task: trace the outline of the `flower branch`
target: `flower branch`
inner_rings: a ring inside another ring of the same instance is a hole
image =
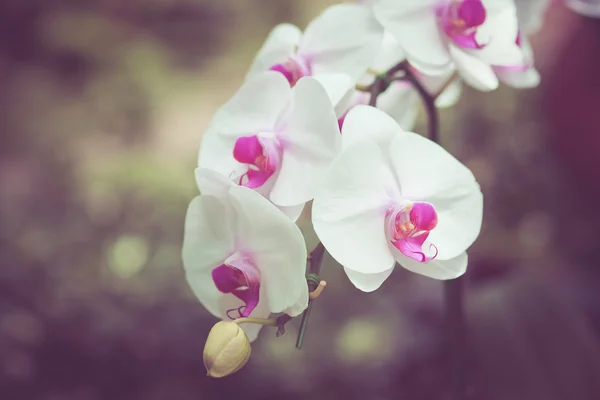
[[[465,273],[468,261],[466,252],[480,233],[484,198],[472,172],[440,146],[438,107],[452,106],[460,94],[457,78],[482,91],[494,90],[501,80],[518,87],[535,87],[539,79],[525,34],[519,31],[516,11],[509,1],[504,9],[489,9],[483,2],[436,0],[436,8],[424,2],[380,1],[371,5],[341,4],[329,7],[303,30],[287,23],[275,27],[258,53],[243,85],[211,120],[200,150],[196,181],[201,194],[188,207],[182,256],[189,283],[199,299],[212,314],[223,319],[210,333],[204,360],[210,376],[219,377],[235,372],[246,362],[261,325],[278,327],[277,336],[284,334],[286,322],[302,314],[296,346],[301,349],[313,305],[326,285],[319,276],[326,247],[354,285],[365,293],[377,290],[397,266],[434,279],[444,280],[455,399],[465,399],[464,323],[461,281],[455,279]],[[412,132],[420,98],[427,114],[429,139]],[[484,24],[489,43],[478,43],[477,29]],[[316,241],[305,233],[309,232],[320,241],[307,258],[307,243]],[[284,310],[285,314],[273,319],[260,318]],[[397,24],[407,18],[415,19],[412,24]],[[224,347],[232,357],[220,358]],[[368,77],[370,85],[356,84]]]
[[[446,309],[446,324],[448,328],[448,356],[452,379],[452,395],[454,400],[460,400],[465,399],[467,386],[465,336],[466,332],[463,306],[462,277],[443,281],[444,295],[444,302]],[[452,74],[436,94],[431,94],[424,86],[407,63],[403,62],[392,68],[384,74],[379,75],[368,89],[371,95],[369,105],[376,106],[377,98],[394,81],[404,81],[409,83],[418,93],[426,111],[428,122],[428,138],[440,145],[439,124],[439,116],[438,109],[435,103],[440,94],[456,79],[456,74]],[[395,76],[400,71],[401,75]]]
[[[308,323],[309,316],[313,306],[313,300],[317,298],[325,287],[325,281],[317,281],[314,279],[308,279],[309,291],[317,294],[311,299],[309,294],[309,303],[307,308],[303,313],[300,327],[296,344],[297,349],[302,348],[305,333]],[[323,259],[325,252],[325,248],[322,243],[319,243],[315,249],[310,254],[307,261],[308,264],[309,276],[318,277],[321,269]]]
[[[284,314],[276,318],[271,318],[267,319],[263,318],[247,317],[238,318],[232,321],[237,324],[248,323],[261,325],[266,326],[278,327],[276,337],[279,337],[285,334],[285,324],[294,318],[287,314]],[[326,286],[326,281],[320,280],[317,284],[317,286],[309,292],[309,301],[311,302],[317,299],[322,293]],[[311,282],[309,279],[309,285],[312,286]],[[304,328],[306,328],[306,323],[304,323]]]
[[[428,121],[428,135],[429,139],[439,144],[439,117],[437,108],[435,104],[436,96],[430,94],[415,75],[410,68],[405,67],[401,70],[405,73],[400,77],[394,79],[409,82],[418,93],[426,110]]]

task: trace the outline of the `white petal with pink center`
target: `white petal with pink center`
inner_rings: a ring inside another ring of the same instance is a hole
[[[249,77],[268,69],[282,73],[293,87],[302,76],[314,76],[324,85],[334,105],[342,99],[343,94],[356,83],[372,63],[379,49],[383,34],[383,29],[373,16],[370,6],[355,4],[339,4],[328,8],[308,25],[303,34],[298,27],[288,24],[282,24],[274,28],[259,51],[249,72]],[[347,76],[347,80],[340,78],[340,74]]]
[[[197,174],[198,179],[206,183],[204,194],[195,198],[190,204],[186,217],[182,256],[187,279],[194,293],[207,310],[217,317],[227,320],[247,316],[265,318],[271,313],[285,312],[293,316],[300,314],[308,305],[308,291],[305,278],[306,250],[303,237],[298,227],[277,208],[251,189],[234,185],[213,171],[200,169]],[[258,326],[251,324],[241,325],[252,340],[258,332]]]
[[[369,106],[358,106],[349,112],[343,127],[343,150],[331,165],[323,186],[314,198],[312,214],[314,228],[327,250],[346,270],[349,277],[358,288],[366,291],[375,290],[389,275],[396,262],[414,272],[437,279],[452,279],[464,273],[466,266],[465,252],[478,236],[481,226],[483,202],[480,189],[471,171],[438,145],[415,133],[403,131],[393,119],[381,111]]]
[[[467,83],[480,90],[492,90],[497,87],[498,81],[493,72],[491,65],[506,65],[521,64],[523,59],[522,51],[515,42],[518,32],[516,9],[512,0],[375,0],[373,7],[375,15],[385,28],[394,35],[406,53],[410,63],[421,72],[431,75],[446,75],[456,69]]]
[[[293,220],[298,218],[305,203],[312,199],[325,171],[340,149],[341,139],[334,108],[321,84],[311,77],[302,77],[292,89],[284,77],[277,72],[267,71],[249,79],[230,101],[221,108],[211,123],[204,137],[199,156],[198,166],[214,170],[228,177],[237,184],[254,189],[278,206]]]

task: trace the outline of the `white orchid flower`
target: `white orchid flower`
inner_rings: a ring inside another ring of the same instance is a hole
[[[370,7],[356,4],[338,4],[328,8],[308,25],[304,33],[297,27],[291,24],[280,24],[273,29],[259,51],[249,72],[249,76],[268,70],[279,71],[293,87],[301,77],[312,76],[322,83],[335,106],[339,102],[361,77],[372,63],[379,50],[384,30],[374,17]]]
[[[204,136],[199,155],[199,167],[211,169],[231,178],[235,183],[254,189],[283,210],[293,221],[298,218],[305,203],[311,200],[324,173],[340,150],[341,138],[334,109],[323,87],[311,77],[302,77],[292,89],[283,75],[272,71],[267,71],[249,79],[235,95],[217,112]]]
[[[243,317],[267,318],[270,313],[285,312],[292,316],[299,315],[308,305],[308,290],[305,278],[307,252],[303,237],[298,227],[284,214],[259,194],[248,188],[235,185],[226,178],[211,170],[198,169],[197,178],[204,190],[201,195],[192,200],[187,211],[182,256],[187,280],[196,296],[208,311],[217,317],[227,320]],[[257,336],[260,325],[255,324],[241,324],[251,341]]]
[[[518,31],[517,12],[513,0],[375,0],[373,6],[374,13],[385,29],[394,35],[406,53],[408,61],[417,69],[429,75],[445,75],[456,69],[465,82],[479,90],[486,91],[498,88],[498,79],[492,67],[494,65],[522,65],[524,58],[522,50],[517,43]]]
[[[328,252],[340,263],[355,286],[364,291],[372,291],[378,288],[391,273],[396,263],[411,271],[436,279],[452,279],[461,275],[466,271],[467,259],[466,250],[478,236],[482,220],[482,193],[471,171],[438,145],[417,134],[403,131],[393,119],[381,111],[369,106],[357,106],[347,115],[343,130],[343,148],[326,175],[324,184],[313,201],[312,217],[315,230]]]

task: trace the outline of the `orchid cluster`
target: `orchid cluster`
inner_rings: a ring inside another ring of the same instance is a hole
[[[261,325],[279,326],[279,335],[286,321],[303,313],[324,286],[317,275],[324,251],[342,266],[350,281],[361,291],[371,292],[379,288],[397,266],[437,280],[457,279],[467,270],[467,250],[477,238],[482,222],[483,196],[472,172],[437,143],[437,107],[451,107],[458,99],[463,83],[482,91],[493,91],[501,82],[517,88],[535,87],[540,81],[527,36],[537,29],[548,1],[480,0],[378,0],[334,5],[313,20],[304,31],[291,24],[280,24],[271,31],[249,70],[244,85],[217,112],[204,135],[195,176],[200,195],[191,201],[187,212],[182,256],[187,279],[194,293],[209,312],[228,322],[227,329],[235,343],[255,340]],[[207,369],[216,371],[220,360],[231,352],[225,332],[210,333],[223,351],[211,349]],[[429,117],[429,138],[412,132],[421,99]],[[223,376],[240,368],[251,353],[246,345],[239,363],[212,376]],[[242,324],[245,335],[231,325]],[[275,320],[268,317],[277,313],[283,314]]]

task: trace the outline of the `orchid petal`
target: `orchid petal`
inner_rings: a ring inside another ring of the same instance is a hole
[[[196,181],[198,188],[202,194],[212,195],[219,198],[226,198],[230,187],[235,185],[231,180],[219,173],[210,169],[196,168],[195,173]],[[300,216],[304,208],[304,204],[286,207],[277,207],[292,221],[296,221]],[[231,207],[228,203],[224,207]],[[255,190],[259,193],[264,194],[259,190]]]
[[[261,286],[264,287],[270,311],[274,313],[281,312],[294,305],[307,294],[307,287],[305,278],[306,248],[302,235],[298,227],[279,210],[259,194],[245,187],[234,186],[229,189],[229,199],[238,216],[238,224],[239,242],[252,256],[254,263],[261,273]]]
[[[524,63],[521,65],[500,65],[494,66],[494,71],[501,82],[515,88],[532,88],[539,85],[541,78],[534,66],[534,61],[533,50],[529,41],[526,36],[521,36],[520,43],[524,58]]]
[[[414,69],[423,74],[428,76],[435,77],[443,77],[453,73],[456,71],[456,66],[453,60],[452,60],[447,64],[440,66],[433,65],[420,61],[421,60],[410,59],[410,64]]]
[[[290,92],[289,83],[282,74],[272,71],[264,71],[248,79],[229,101],[218,110],[210,125],[220,133],[230,135],[250,132],[255,133],[271,129],[275,124],[288,100]]]
[[[270,199],[275,205],[288,206],[302,204],[312,199],[316,189],[325,171],[339,151],[341,144],[341,140],[336,116],[329,99],[323,87],[313,78],[307,77],[300,79],[293,89],[293,98],[292,109],[286,120],[280,122],[278,137],[284,150],[278,177],[270,193]]]
[[[525,70],[512,69],[509,67],[495,67],[494,71],[501,82],[514,88],[524,89],[537,87],[541,80],[539,72],[534,67],[530,67]]]
[[[302,213],[305,206],[304,202],[303,204],[291,206],[278,206],[279,209],[292,221],[296,222]]]
[[[267,71],[250,78],[242,87],[226,104],[221,107],[211,122],[207,131],[204,135],[199,154],[198,166],[205,168],[210,168],[228,176],[239,164],[233,157],[233,148],[238,137],[255,134],[259,132],[272,130],[290,97],[291,90],[287,81],[281,74],[271,71]]]
[[[354,88],[354,84],[349,75],[345,74],[331,73],[325,73],[311,77],[322,85],[329,97],[331,103],[337,111],[343,109],[345,104],[347,104],[349,98],[352,94]]]
[[[222,306],[224,302],[235,303],[236,305],[228,308],[236,308],[244,304],[232,294],[226,294],[219,292],[212,280],[211,271],[210,269],[201,269],[199,270],[192,270],[186,271],[186,279],[193,292],[204,308],[216,317],[223,319],[228,319],[226,315],[227,310]]]
[[[416,261],[409,257],[405,256],[398,251],[395,252],[396,260],[400,265],[409,271],[435,279],[440,280],[446,280],[458,278],[466,272],[468,261],[468,257],[466,251],[451,259],[445,260],[434,259],[424,263]]]
[[[438,96],[435,101],[435,105],[439,108],[449,108],[455,105],[458,101],[462,93],[462,84],[459,79],[454,79]]]
[[[220,199],[226,199],[229,188],[234,185],[232,181],[225,176],[218,172],[207,168],[195,168],[195,178],[197,186],[201,194],[211,195]],[[223,205],[227,206],[228,204]]]
[[[407,85],[404,85],[401,81],[393,84],[377,98],[377,107],[393,118],[402,129],[410,131],[414,126],[419,113],[419,95],[414,89]]]
[[[373,9],[377,18],[387,31],[393,34],[406,53],[408,60],[416,65],[421,63],[434,68],[444,68],[451,64],[451,59],[440,34],[435,9],[437,0],[379,0],[374,3]]]
[[[233,218],[227,212],[223,203],[216,197],[206,195],[194,198],[189,205],[186,217],[182,254],[182,258],[187,280],[193,292],[206,309],[213,315],[223,318],[226,316],[220,311],[220,304],[224,295],[218,291],[212,280],[211,273],[212,269],[222,263],[233,251],[234,233],[228,229],[229,224],[225,221]]]
[[[186,215],[182,256],[185,271],[211,269],[223,262],[233,251],[234,236],[227,223],[233,216],[228,214],[225,206],[217,197],[205,195],[194,198],[189,205]]]
[[[345,118],[342,130],[342,148],[346,148],[358,142],[361,142],[367,139],[376,142],[383,153],[387,154],[388,145],[395,136],[405,134],[395,120],[384,112],[374,107],[365,105],[357,105],[349,111]]]
[[[438,108],[447,108],[453,106],[458,100],[462,91],[462,84],[460,79],[453,77],[452,74],[444,75],[435,75],[435,76],[423,74],[417,74],[417,76],[427,91],[433,95],[437,95],[435,103]],[[447,82],[451,79],[450,83]]]
[[[406,58],[404,51],[393,35],[386,31],[383,38],[380,50],[371,67],[378,72],[385,72]]]
[[[348,268],[344,268],[344,270],[350,280],[355,287],[360,290],[366,292],[372,292],[378,289],[383,283],[391,274],[394,268],[393,267],[389,269],[379,273],[374,273],[370,274],[357,272]]]
[[[383,36],[383,28],[376,20],[367,6],[352,4],[339,4],[330,7],[308,25],[299,47],[298,56],[311,60],[312,71],[314,75],[333,72],[340,72],[348,74],[355,83],[372,63],[378,52]]]
[[[259,50],[249,71],[248,76],[254,75],[262,71],[266,71],[275,64],[282,63],[289,59],[295,52],[297,46],[300,42],[302,35],[301,29],[291,24],[285,23],[276,26],[269,34],[261,49]]]
[[[222,200],[227,199],[229,188],[235,184],[229,179],[217,171],[201,168],[195,168],[195,176],[198,189],[202,195],[210,195]],[[230,232],[235,232],[235,217],[225,218],[219,222],[220,224],[227,227]],[[225,210],[225,215],[234,215],[234,213],[229,202],[223,200],[222,205]]]
[[[447,260],[455,257],[466,250],[476,239],[480,231],[482,221],[483,199],[479,186],[470,170],[437,144],[413,132],[394,138],[390,146],[390,152],[395,171],[402,191],[402,196],[413,201],[429,202],[434,206],[438,216],[438,224],[430,233],[428,240],[438,248],[437,260]]]
[[[394,261],[387,244],[385,232],[385,213],[391,201],[385,190],[385,177],[382,172],[383,166],[383,156],[377,144],[372,141],[366,140],[349,146],[334,160],[325,176],[322,188],[318,193],[313,202],[312,217],[314,229],[331,256],[343,266],[358,272],[369,273],[379,273],[393,267]]]
[[[288,308],[282,311],[286,314],[292,317],[295,317],[303,313],[308,306],[309,298],[308,288],[306,291],[302,291],[301,296],[297,300],[295,304]],[[305,286],[308,287],[305,282]]]
[[[523,62],[523,55],[516,41],[519,31],[517,15],[517,11],[513,0],[507,0],[501,1],[495,0],[485,0],[487,12],[490,17],[486,19],[485,23],[477,28],[477,42],[487,43],[484,47],[473,52],[479,59],[488,64],[518,64]]]
[[[235,144],[236,138],[222,135],[215,129],[209,126],[203,136],[198,158],[198,167],[212,169],[223,175],[228,176],[241,165],[236,161],[233,156],[233,148]]]
[[[312,252],[321,242],[314,229],[312,222],[312,201],[305,205],[301,215],[297,220],[296,223],[303,235],[306,245],[308,251]]]
[[[491,91],[497,89],[498,85],[498,79],[494,73],[492,67],[475,56],[465,52],[454,45],[450,44],[449,49],[458,70],[464,80],[467,83],[476,89],[483,91]]]

